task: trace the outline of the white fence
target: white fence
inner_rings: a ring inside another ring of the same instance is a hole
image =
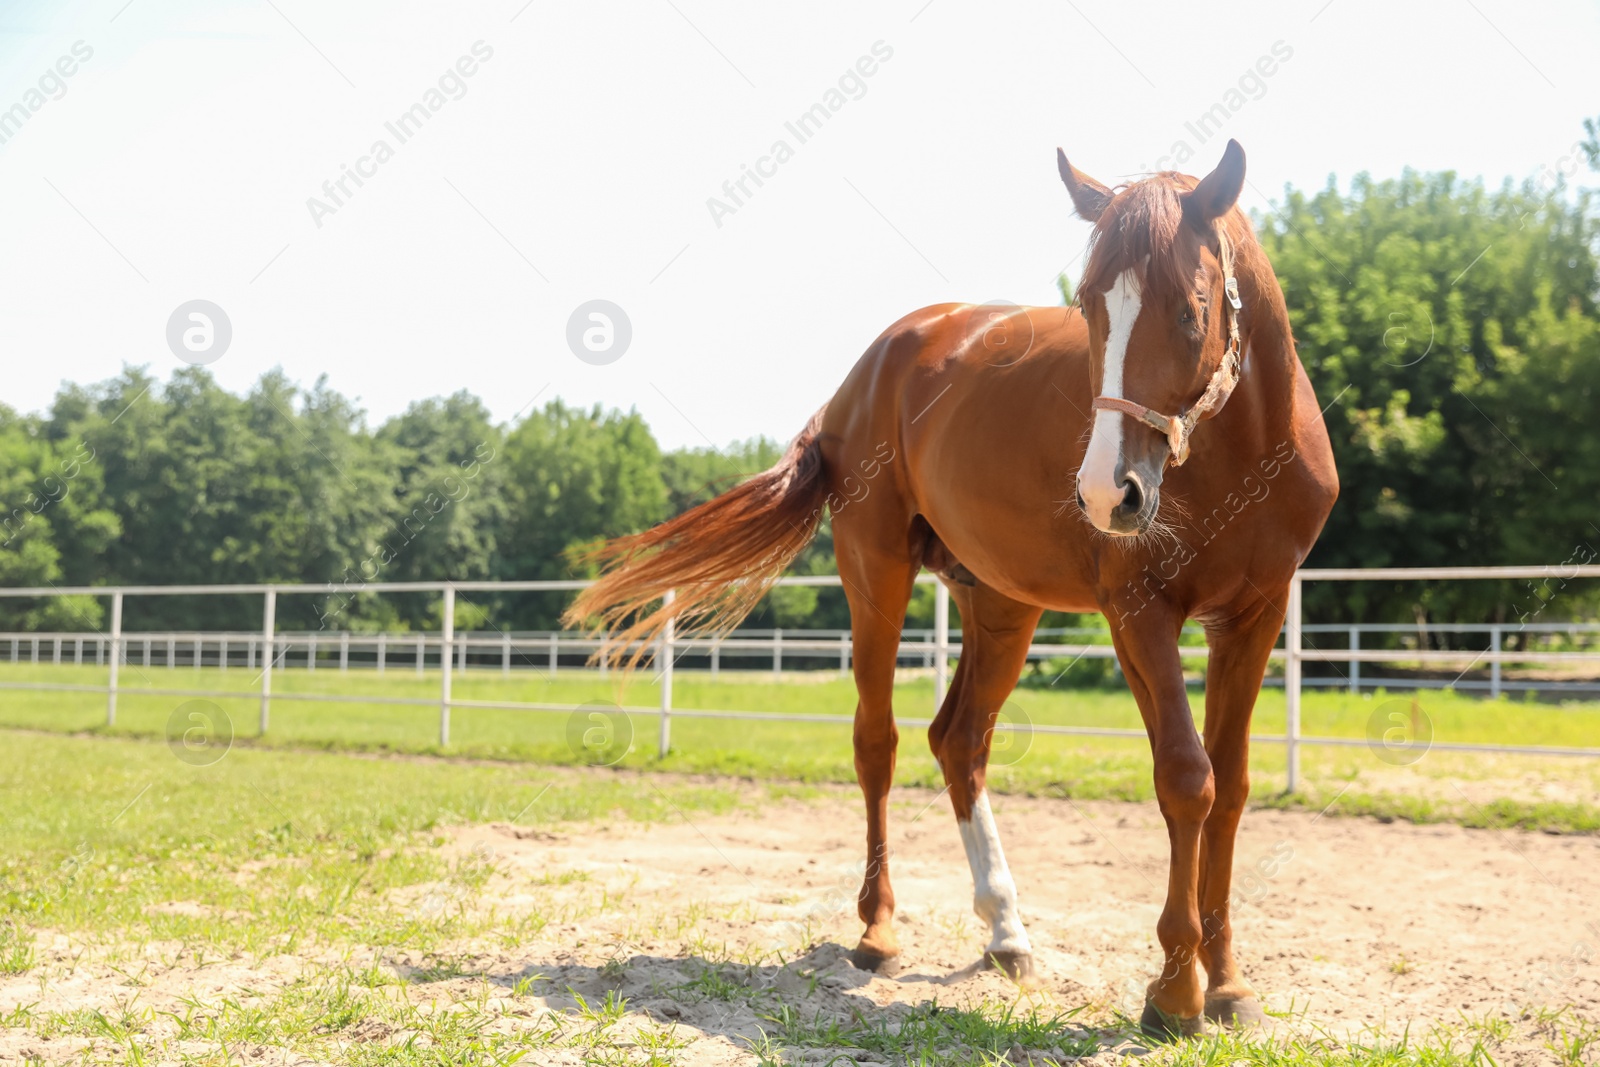
[[[257,670],[258,692],[201,688],[138,688],[140,694],[189,697],[259,696],[259,731],[267,733],[273,700],[438,706],[440,744],[449,745],[451,708],[571,712],[582,708],[575,704],[463,700],[452,697],[453,676],[486,650],[498,651],[501,671],[510,672],[513,656],[542,651],[553,670],[563,653],[586,654],[599,647],[596,640],[569,635],[457,634],[454,625],[457,592],[575,591],[589,584],[581,581],[368,582],[362,590],[376,593],[429,592],[442,594],[442,629],[438,634],[376,635],[279,633],[275,624],[278,595],[327,595],[329,587],[305,584],[5,588],[0,597],[45,598],[66,595],[89,595],[110,598],[110,630],[94,634],[0,634],[16,663],[25,644],[31,652],[28,662],[95,663],[109,668],[105,686],[0,680],[0,689],[106,693],[108,725],[116,723],[120,668],[137,648],[148,664],[152,653],[164,654],[170,667],[187,651],[190,666],[209,665]],[[1253,742],[1285,745],[1290,791],[1299,787],[1301,745],[1361,746],[1365,739],[1304,736],[1299,728],[1304,662],[1349,662],[1350,678],[1312,680],[1359,688],[1361,663],[1487,664],[1491,669],[1490,692],[1501,692],[1501,663],[1600,663],[1600,651],[1504,651],[1502,636],[1510,631],[1594,632],[1572,624],[1472,627],[1490,633],[1490,648],[1480,652],[1424,649],[1361,649],[1360,633],[1393,628],[1374,626],[1309,627],[1302,623],[1302,592],[1306,581],[1600,578],[1600,566],[1403,568],[1299,571],[1291,583],[1284,645],[1271,656],[1283,662],[1287,715],[1284,735],[1252,735]],[[660,686],[660,707],[623,710],[659,716],[659,752],[669,752],[671,717],[840,723],[838,715],[795,715],[674,708],[671,700],[674,662],[688,655],[704,655],[717,664],[723,654],[769,654],[780,671],[784,655],[839,655],[841,671],[849,665],[848,635],[786,637],[780,630],[764,636],[722,639],[676,638],[670,628],[652,656]],[[311,671],[326,653],[344,670],[370,648],[375,670],[388,670],[392,656],[421,674],[431,655],[441,677],[438,699],[375,695],[272,693],[273,676],[299,646]],[[262,630],[249,634],[123,634],[123,604],[129,596],[262,595]],[[950,657],[960,653],[949,627],[949,592],[929,574],[917,580],[936,584],[935,627],[920,638],[901,642],[901,656],[920,657],[934,669],[935,710],[947,688]],[[1440,750],[1596,757],[1600,749],[1434,743]],[[1105,644],[1035,643],[1030,658],[1115,657]],[[1142,737],[1143,730],[1033,725],[1036,733]],[[1307,647],[1306,632],[1344,632],[1350,645],[1342,650]],[[838,586],[837,576],[783,578],[784,585]],[[1204,646],[1182,646],[1184,659],[1206,659]],[[904,726],[927,726],[932,719],[900,718]]]
[[[320,630],[279,632],[273,639],[276,669],[407,671],[422,675],[430,662],[436,668],[443,643],[437,633]],[[844,673],[850,669],[852,653],[849,630],[741,628],[719,641],[675,640],[676,660],[699,657],[715,678],[730,659],[735,667],[758,660],[776,675],[799,660],[814,669],[827,660]],[[455,671],[497,669],[504,674],[531,669],[554,675],[584,663],[602,644],[595,637],[572,631],[497,631],[457,631],[454,640]],[[256,631],[125,631],[122,663],[141,667],[257,669],[263,640]],[[1587,643],[1600,651],[1600,623],[1515,624],[1309,624],[1302,627],[1304,635],[1328,635],[1360,652],[1364,635],[1399,635],[1405,647],[1391,654],[1414,664],[1410,651],[1425,650],[1440,635],[1487,635],[1488,651],[1499,652],[1510,634]],[[1432,679],[1408,675],[1365,675],[1356,659],[1340,677],[1302,677],[1302,687],[1335,687],[1349,690],[1446,688],[1485,691],[1492,699],[1513,691],[1600,696],[1600,678],[1506,680],[1499,657],[1489,663],[1487,679]],[[104,666],[108,652],[108,635],[79,631],[0,631],[0,663]],[[1038,628],[1027,656],[1031,662],[1061,658],[1073,647],[1085,649],[1081,657],[1115,659],[1110,645],[1081,643],[1109,637],[1103,628]],[[935,654],[934,629],[903,629],[898,663],[932,668]],[[1189,625],[1182,633],[1195,655],[1203,655],[1203,629]],[[1462,663],[1477,659],[1477,650],[1443,650]],[[959,656],[961,632],[950,630],[951,655]],[[1525,663],[1524,653],[1505,657]],[[1048,639],[1080,638],[1076,644]]]
[[[427,664],[437,667],[442,644],[438,632],[317,631],[280,631],[274,638],[275,665],[278,669],[408,671],[422,674]],[[813,666],[822,660],[836,661],[840,671],[849,670],[852,654],[849,630],[748,628],[716,641],[678,639],[673,643],[680,663],[691,654],[707,660],[712,676],[719,675],[725,660],[760,660],[776,674],[801,659]],[[504,674],[530,669],[552,674],[582,663],[601,647],[600,639],[572,631],[491,631],[457,631],[453,641],[454,671],[497,669]],[[203,667],[256,669],[261,635],[242,631],[141,631],[123,634],[123,663],[147,667]],[[110,639],[105,635],[74,631],[0,632],[0,663],[104,665]],[[933,667],[933,629],[903,630],[899,662]],[[1038,629],[1037,637],[1096,636],[1097,630],[1077,629]],[[1060,654],[1056,645],[1037,645],[1031,658],[1040,659]],[[960,632],[951,630],[951,644],[959,650]]]

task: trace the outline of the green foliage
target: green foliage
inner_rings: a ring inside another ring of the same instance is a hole
[[[1600,439],[1592,431],[1592,408],[1600,393],[1600,322],[1597,317],[1596,219],[1590,194],[1507,184],[1495,193],[1450,174],[1410,173],[1382,182],[1360,175],[1345,194],[1332,184],[1312,196],[1289,189],[1281,206],[1260,220],[1261,239],[1279,274],[1302,358],[1322,404],[1338,462],[1342,495],[1309,562],[1313,566],[1397,566],[1562,563],[1600,543],[1590,512],[1600,486]],[[1479,582],[1429,588],[1410,586],[1311,589],[1309,599],[1318,618],[1406,619],[1435,612],[1459,620],[1516,618],[1517,587]]]
[[[610,537],[642,529],[666,517],[666,488],[662,479],[660,450],[638,413],[603,412],[599,407],[588,413],[557,400],[507,434],[505,459],[512,516],[501,560],[502,577],[551,578],[572,576],[566,559],[569,548],[600,537]]]
[[[638,530],[691,507],[779,460],[783,446],[763,437],[722,449],[686,449],[663,455],[638,413],[577,409],[556,400],[510,427],[495,424],[483,402],[465,392],[420,402],[371,431],[358,407],[322,383],[304,391],[273,371],[242,398],[220,388],[205,369],[182,369],[164,384],[137,368],[96,386],[65,385],[48,413],[28,417],[0,407],[0,582],[10,585],[296,581],[326,584],[325,595],[280,598],[280,629],[437,629],[439,600],[423,595],[376,595],[364,590],[371,581],[574,577],[571,550],[600,539]],[[126,628],[253,628],[259,624],[259,600],[244,597],[191,600],[140,598],[129,602]],[[458,629],[555,626],[565,595],[539,594],[496,598],[457,596]],[[90,630],[104,626],[104,601],[91,597],[0,601],[0,624],[10,628]],[[753,625],[800,625],[827,610],[836,626],[848,626],[848,608],[834,591],[785,590],[757,611]],[[796,564],[803,573],[828,573],[834,566],[826,534]]]
[[[81,481],[98,489],[105,507],[113,509],[120,537],[88,536],[77,527],[63,529],[59,547],[63,580],[76,584],[286,581],[345,581],[347,572],[376,553],[392,522],[391,488],[397,484],[398,450],[364,432],[358,409],[322,383],[303,391],[276,372],[264,376],[246,397],[235,396],[220,388],[205,370],[186,367],[163,386],[138,369],[95,387],[67,386],[40,425],[41,435],[66,443],[83,441],[92,452]],[[160,627],[203,628],[254,625],[259,611],[252,598],[139,598],[129,602],[125,624],[131,629]],[[282,626],[315,626],[315,607],[309,598],[288,598],[281,610]]]
[[[399,457],[398,480],[392,490],[402,516],[399,532],[407,539],[393,564],[383,569],[384,580],[427,580],[445,574],[461,579],[490,577],[499,547],[497,539],[511,515],[505,491],[505,464],[500,462],[504,436],[480,400],[462,391],[449,398],[420,401],[379,429],[377,439],[393,448]]]
[[[1058,658],[1036,662],[1019,683],[1031,687],[1055,688],[1065,690],[1092,688],[1107,688],[1114,685],[1115,661],[1108,657],[1084,657]]]
[[[94,451],[81,440],[52,435],[39,419],[22,417],[0,405],[0,584],[15,586],[43,586],[61,584],[69,567],[80,554],[100,554],[120,531],[119,517],[107,504],[103,481]],[[38,629],[83,629],[101,626],[102,608],[96,599],[74,597],[0,602],[0,625]]]
[[[669,512],[675,515],[706,501],[737,484],[749,476],[772,467],[782,456],[783,446],[765,436],[734,443],[725,449],[699,448],[677,450],[662,456],[661,473],[667,489]]]
[[[554,579],[580,576],[571,563],[571,550],[587,543],[643,529],[667,517],[667,491],[661,475],[661,452],[639,414],[577,409],[555,400],[506,434],[504,462],[509,516],[494,576],[509,579]],[[502,600],[504,617],[544,627],[554,626],[568,595],[542,593],[513,596]]]

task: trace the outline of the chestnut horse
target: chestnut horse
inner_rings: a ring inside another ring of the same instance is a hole
[[[867,867],[857,909],[866,928],[851,958],[861,967],[893,974],[902,953],[893,925],[887,809],[899,736],[890,705],[901,629],[917,572],[926,565],[950,587],[963,623],[959,665],[930,732],[975,882],[975,912],[992,927],[985,957],[1019,979],[1032,973],[1032,951],[984,787],[990,740],[997,713],[1017,682],[1042,611],[1102,612],[1152,746],[1155,792],[1169,832],[1170,878],[1157,932],[1165,957],[1148,991],[1143,1026],[1162,1035],[1196,1034],[1209,1018],[1235,1026],[1261,1019],[1261,1006],[1233,956],[1230,889],[1235,834],[1248,794],[1248,738],[1252,712],[1286,608],[1290,578],[1313,545],[1337,496],[1337,473],[1316,396],[1296,353],[1284,300],[1269,261],[1236,203],[1246,174],[1243,151],[1231,141],[1218,167],[1203,180],[1164,172],[1113,190],[1076,171],[1059,152],[1058,167],[1079,215],[1094,224],[1090,256],[1073,308],[928,307],[901,319],[877,339],[775,467],[653,529],[607,543],[590,555],[607,570],[568,611],[568,623],[599,621],[622,647],[656,639],[671,618],[692,630],[719,633],[737,623],[812,537],[827,506],[853,626],[855,763],[866,806]],[[1195,726],[1178,654],[1179,630],[1188,618],[1204,624],[1209,646],[1203,736]]]

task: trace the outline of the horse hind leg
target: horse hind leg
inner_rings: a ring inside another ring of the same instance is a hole
[[[898,732],[892,713],[892,697],[901,630],[917,569],[915,562],[891,558],[866,559],[842,542],[836,529],[840,569],[851,611],[853,667],[858,696],[853,733],[855,766],[866,809],[867,853],[857,912],[866,927],[850,958],[857,968],[892,975],[899,970],[900,949],[892,924],[895,900],[890,880],[890,853],[887,834],[888,800],[896,763]]]
[[[955,678],[929,733],[930,746],[943,771],[974,882],[974,912],[991,927],[984,958],[1020,981],[1034,974],[1032,947],[1020,916],[1017,889],[1006,861],[986,790],[986,775],[996,717],[1021,673],[1042,609],[1016,602],[981,584],[953,590],[962,619],[962,650]]]

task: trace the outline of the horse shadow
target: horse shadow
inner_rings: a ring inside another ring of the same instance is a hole
[[[926,989],[911,1002],[886,998],[884,987],[871,988],[876,975],[853,967],[846,946],[824,941],[781,963],[744,963],[707,954],[618,956],[597,966],[561,958],[514,959],[475,968],[446,968],[389,963],[403,980],[416,986],[442,982],[486,983],[505,997],[562,1019],[562,1040],[648,1047],[654,1042],[718,1037],[744,1052],[754,1051],[764,1062],[778,1061],[781,1050],[806,1050],[805,1059],[842,1057],[838,1062],[901,1061],[918,1048],[928,1056],[957,1044],[990,1054],[995,1062],[1044,1063],[1073,1059],[1115,1047],[1133,1055],[1144,1051],[1125,1027],[1104,1028],[1081,1023],[1044,1003],[977,1006],[980,996],[945,993],[990,969],[982,959],[949,973],[910,969],[893,977],[896,984]]]

